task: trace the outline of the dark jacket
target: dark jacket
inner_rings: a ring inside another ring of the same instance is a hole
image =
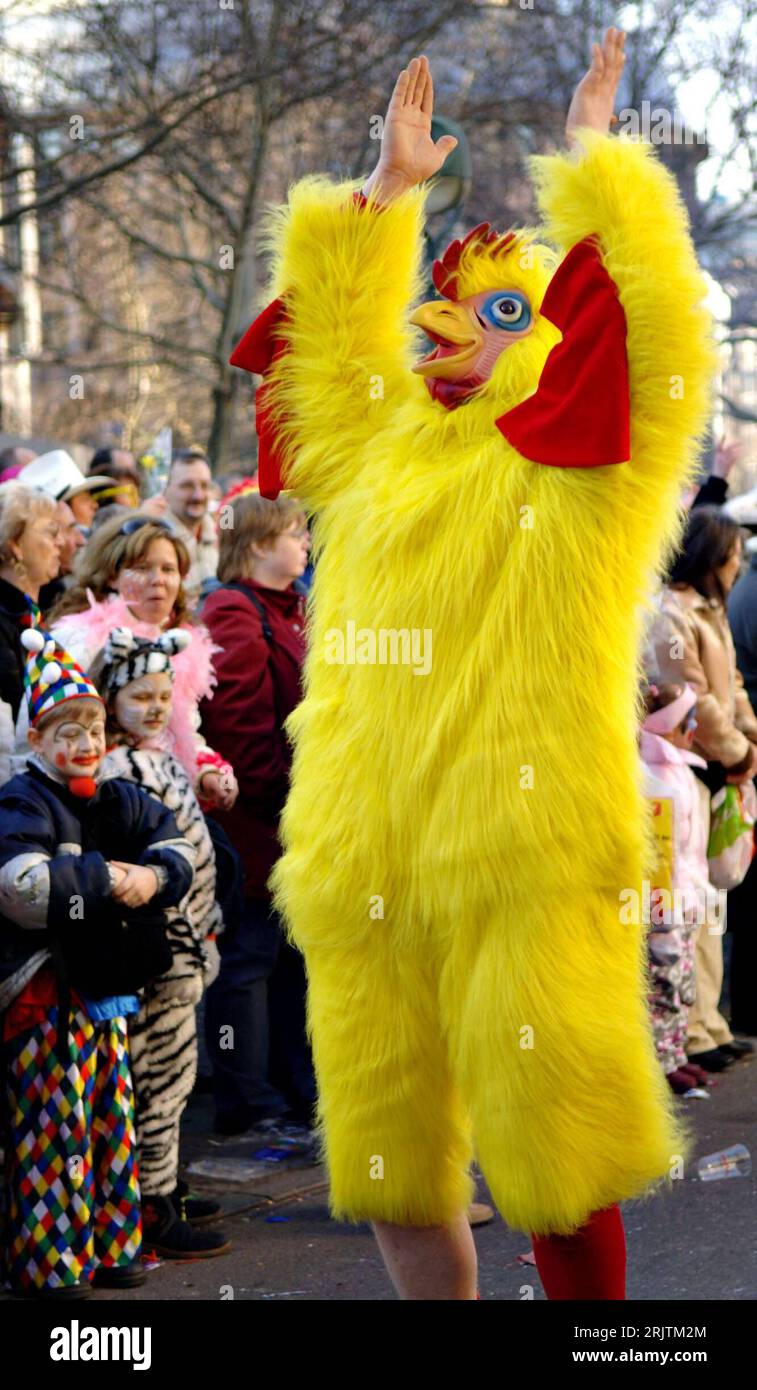
[[[25,963],[42,951],[49,951],[62,930],[76,931],[77,921],[112,909],[111,881],[106,861],[112,859],[164,868],[166,872],[165,883],[149,905],[152,911],[179,904],[192,884],[193,853],[187,841],[180,837],[172,814],[158,801],[130,782],[117,778],[105,779],[90,799],[75,796],[31,761],[26,771],[12,778],[0,792],[0,997],[7,1003],[13,995],[12,980],[24,974]],[[79,916],[72,916],[71,906],[74,895],[81,899]]]
[[[44,621],[46,621],[50,612],[66,590],[66,582],[62,575],[45,584],[40,589],[38,602]]]
[[[248,594],[222,586],[210,593],[202,609],[202,619],[221,651],[213,657],[218,683],[212,698],[201,705],[202,727],[208,742],[232,764],[241,791],[232,812],[214,813],[243,859],[245,895],[260,899],[267,897],[266,883],[272,867],[281,851],[277,833],[279,819],[288,792],[291,750],[283,730],[284,721],[301,699],[301,669],[305,653],[305,597],[293,587],[283,591],[272,590],[252,581],[244,582],[265,611],[270,641],[265,636],[262,617]]]
[[[10,706],[15,721],[17,717],[23,695],[26,652],[21,643],[20,636],[22,629],[21,622],[30,612],[28,600],[22,591],[0,577],[0,698]]]
[[[736,657],[752,707],[757,711],[757,553],[751,555],[750,567],[734,586],[728,601],[728,616],[736,651]]]
[[[701,486],[692,503],[692,507],[707,505],[719,507],[725,503],[727,497],[729,484],[727,480],[710,474]]]

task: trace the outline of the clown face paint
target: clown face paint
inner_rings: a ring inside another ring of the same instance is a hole
[[[167,671],[144,675],[130,682],[116,693],[113,707],[116,721],[121,729],[135,746],[155,741],[164,732],[171,714],[172,704],[172,681]]]
[[[105,753],[105,712],[103,704],[99,700],[81,698],[70,701],[41,721],[41,727],[29,729],[29,744],[59,775],[67,779],[93,777]]]

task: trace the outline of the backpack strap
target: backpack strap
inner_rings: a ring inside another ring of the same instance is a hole
[[[239,581],[230,581],[221,586],[221,588],[242,593],[253,606],[261,619],[263,636],[269,648],[269,660],[273,685],[274,709],[277,726],[282,745],[286,746],[283,732],[278,689],[275,672],[271,658],[273,653],[274,643],[273,635],[265,606],[249,585]]]
[[[273,636],[265,606],[251,588],[245,583],[238,581],[230,581],[220,587],[226,589],[241,592],[253,605],[261,619],[263,635],[269,646],[273,646]]]

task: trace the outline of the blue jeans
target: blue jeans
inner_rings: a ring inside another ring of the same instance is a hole
[[[212,1069],[217,1128],[226,1133],[241,1131],[262,1119],[281,1117],[307,1121],[312,1113],[316,1093],[312,1059],[305,1031],[306,979],[303,958],[286,940],[279,918],[267,902],[246,898],[241,916],[218,939],[221,962],[219,975],[207,992],[205,1004],[205,1036]]]

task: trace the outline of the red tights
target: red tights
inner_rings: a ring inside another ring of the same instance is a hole
[[[592,1215],[588,1222],[571,1236],[535,1236],[532,1241],[536,1265],[548,1300],[624,1300],[626,1255],[624,1228],[619,1208],[614,1205]]]

